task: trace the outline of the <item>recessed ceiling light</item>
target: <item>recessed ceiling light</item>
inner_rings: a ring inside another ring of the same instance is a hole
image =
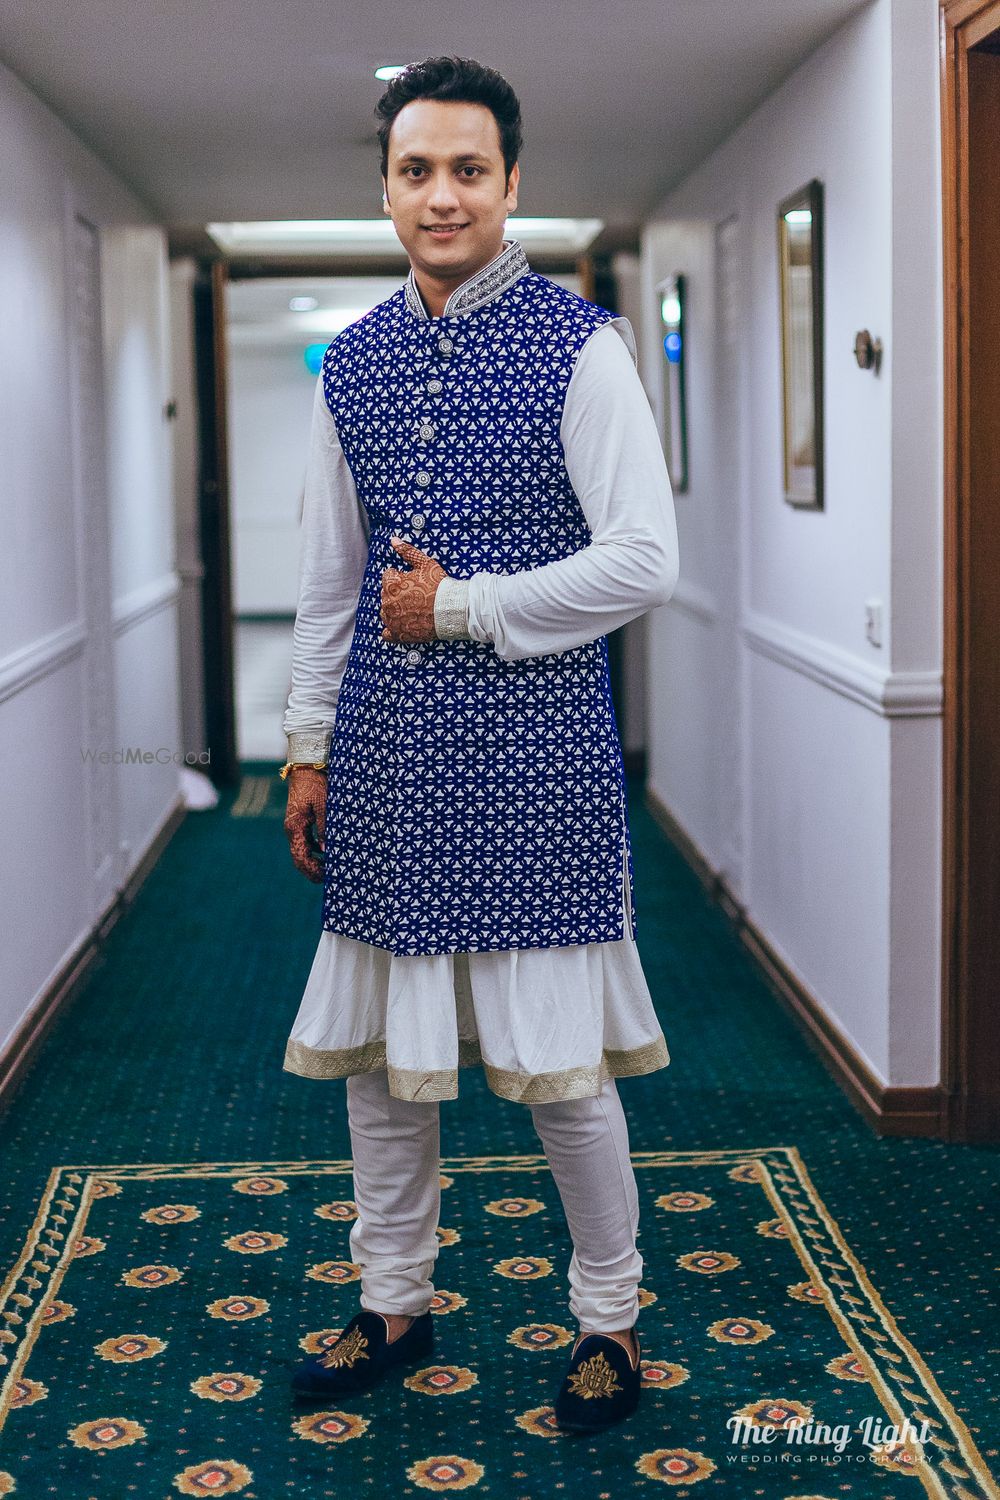
[[[295,296],[290,299],[289,306],[290,310],[297,312],[307,312],[316,309],[319,305],[317,298],[310,296]]]
[[[405,254],[390,219],[351,220],[264,221],[208,224],[206,230],[226,254],[262,256],[318,255],[383,256]],[[572,256],[584,253],[603,228],[603,221],[596,219],[532,218],[515,216],[505,222],[510,235],[520,241],[529,255],[534,251],[542,254]]]
[[[374,76],[381,81],[390,81],[404,71],[407,65],[381,65],[374,70]]]

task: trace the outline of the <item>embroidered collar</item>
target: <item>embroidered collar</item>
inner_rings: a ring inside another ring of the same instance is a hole
[[[458,316],[477,310],[502,294],[520,277],[531,270],[519,240],[504,241],[504,247],[493,260],[476,272],[449,295],[441,316]],[[415,317],[425,320],[430,319],[411,268],[403,289],[406,305]]]

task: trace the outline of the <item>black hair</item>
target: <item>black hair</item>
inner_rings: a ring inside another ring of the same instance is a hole
[[[453,56],[440,56],[409,65],[391,81],[375,107],[383,177],[388,177],[388,147],[390,130],[394,119],[408,103],[420,98],[481,104],[489,108],[497,121],[507,180],[522,149],[522,135],[520,104],[512,87],[499,73],[472,60]]]

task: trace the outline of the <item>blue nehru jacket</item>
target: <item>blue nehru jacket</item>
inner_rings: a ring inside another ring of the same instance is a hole
[[[488,644],[462,638],[398,644],[381,639],[381,577],[386,568],[409,568],[389,544],[393,534],[413,542],[459,579],[484,570],[507,575],[564,558],[589,544],[590,531],[567,471],[559,436],[564,401],[576,359],[592,332],[615,315],[530,270],[520,243],[513,240],[497,259],[458,290],[441,317],[429,318],[411,280],[333,340],[322,364],[324,390],[367,522],[369,550],[330,746],[325,833],[323,927],[403,955],[545,947],[618,940],[625,935],[624,882],[634,914],[632,861],[621,752],[611,697],[606,637],[560,653],[506,661]]]

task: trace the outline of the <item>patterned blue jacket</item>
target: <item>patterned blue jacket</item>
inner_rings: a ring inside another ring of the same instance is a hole
[[[486,570],[507,574],[565,557],[588,545],[591,533],[566,469],[559,435],[564,401],[576,359],[590,335],[615,315],[531,271],[519,242],[513,240],[494,262],[456,291],[441,317],[429,318],[412,279],[330,343],[323,362],[324,391],[369,524],[369,552],[331,740],[325,834],[323,927],[405,955],[569,945],[621,939],[628,919],[635,934],[632,862],[620,745],[611,697],[605,637],[561,653],[505,662],[489,644],[463,638],[398,644],[381,639],[381,576],[386,568],[406,566],[388,543],[394,533],[421,546],[455,578]]]

